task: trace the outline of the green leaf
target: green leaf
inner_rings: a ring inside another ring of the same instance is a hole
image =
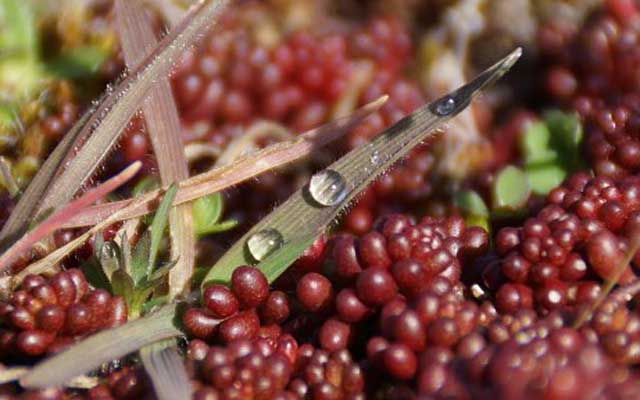
[[[475,226],[480,227],[484,229],[488,232],[491,232],[491,224],[489,218],[490,217],[486,217],[470,215],[465,218],[466,225],[469,226]]]
[[[369,143],[354,149],[328,167],[323,173],[341,181],[329,184],[324,192],[334,191],[336,186],[342,192],[340,196],[326,204],[314,199],[308,185],[295,192],[290,198],[257,224],[239,240],[232,247],[210,270],[204,280],[203,285],[212,282],[228,282],[234,269],[239,265],[256,263],[256,257],[261,258],[259,266],[269,278],[273,279],[283,272],[340,214],[356,196],[383,172],[389,169],[415,146],[433,139],[437,128],[466,108],[474,97],[484,88],[493,83],[509,70],[522,53],[520,48],[482,73],[474,80],[435,102],[420,108],[383,132]],[[249,241],[257,234],[261,235],[267,231],[276,235],[279,248],[258,256],[250,254]]]
[[[466,215],[481,217],[489,217],[489,211],[487,206],[481,196],[476,192],[472,190],[466,190],[457,193],[455,197],[455,203],[457,207],[463,210]]]
[[[97,46],[86,46],[73,48],[66,52],[58,56],[47,64],[47,69],[60,78],[70,79],[85,78],[93,76],[110,56],[110,52]]]
[[[111,283],[113,290],[114,295],[122,296],[127,303],[130,310],[134,299],[135,289],[134,283],[130,276],[123,269],[119,269],[113,273],[111,277]]]
[[[178,187],[176,184],[172,184],[168,189],[158,209],[155,214],[151,227],[151,243],[149,255],[149,261],[147,267],[146,276],[150,276],[155,265],[162,237],[166,228],[168,221],[169,211],[175,197]]]
[[[516,211],[521,208],[524,207],[531,193],[531,188],[526,173],[520,169],[514,166],[507,166],[498,173],[493,188],[493,208],[502,211]]]
[[[535,122],[537,123],[530,124],[527,130],[521,137],[520,144],[525,163],[527,165],[550,162],[557,158],[557,154],[554,150],[550,148],[550,143],[551,133],[544,122]]]
[[[131,197],[137,197],[152,190],[159,188],[159,183],[155,176],[146,176],[137,183],[132,190]]]
[[[112,290],[111,284],[108,278],[105,274],[100,263],[96,258],[92,257],[83,267],[83,271],[87,280],[93,287],[102,289],[106,290],[110,293],[113,293],[113,288]]]
[[[553,110],[544,114],[545,121],[551,133],[551,145],[557,153],[565,166],[568,170],[573,171],[584,168],[585,164],[582,155],[582,145],[584,134],[581,122],[577,114],[573,113],[567,113],[557,110]]]
[[[198,235],[202,236],[210,234],[218,233],[223,232],[230,230],[234,228],[238,225],[239,221],[232,219],[208,226],[205,230],[198,231]]]
[[[168,299],[168,296],[157,296],[147,301],[142,305],[141,310],[141,314],[143,315],[147,314],[153,310],[157,307],[166,303]]]
[[[143,280],[146,275],[150,256],[151,240],[151,235],[149,231],[145,231],[141,236],[133,250],[131,264],[131,274],[134,281],[137,284]]]
[[[556,164],[547,164],[549,165],[531,167],[526,169],[526,173],[532,190],[535,194],[542,195],[546,195],[553,189],[561,184],[567,176],[567,170]]]
[[[221,193],[214,193],[214,194],[202,197],[193,202],[193,216],[196,233],[199,235],[204,235],[210,233],[212,228],[218,224],[223,212],[223,201]]]

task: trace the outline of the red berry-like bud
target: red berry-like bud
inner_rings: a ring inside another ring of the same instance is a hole
[[[228,287],[221,285],[211,285],[204,290],[203,297],[203,302],[211,314],[215,318],[225,318],[237,312],[240,304],[238,300]]]
[[[317,273],[311,273],[305,274],[298,283],[296,289],[296,295],[298,299],[306,309],[315,312],[327,307],[331,302],[333,292],[331,282],[325,277]]]
[[[253,310],[248,310],[239,313],[227,319],[220,325],[218,334],[221,340],[225,343],[229,343],[233,341],[244,339],[251,339],[256,336],[260,325],[260,322],[257,313]]]
[[[240,266],[234,270],[231,280],[231,288],[236,297],[239,301],[244,309],[255,308],[265,301],[269,293],[269,285],[267,280],[263,273],[256,268],[249,266]]]

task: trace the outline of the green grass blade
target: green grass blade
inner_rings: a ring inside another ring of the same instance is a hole
[[[168,189],[154,217],[152,224],[150,228],[151,232],[151,244],[149,254],[149,260],[147,267],[146,276],[150,276],[156,263],[158,250],[159,250],[161,240],[168,222],[169,212],[174,199],[177,192],[178,186],[174,183]]]
[[[210,270],[203,282],[203,286],[215,282],[228,282],[234,269],[240,265],[257,263],[249,249],[249,239],[257,233],[267,230],[279,233],[281,244],[279,249],[266,256],[258,266],[267,274],[267,278],[272,281],[284,271],[304,250],[313,240],[323,233],[327,226],[334,221],[349,203],[370,183],[404,156],[417,145],[435,137],[438,128],[467,107],[473,98],[484,88],[493,83],[508,71],[521,55],[521,49],[517,49],[502,60],[479,75],[476,79],[438,100],[422,107],[384,131],[370,143],[356,148],[325,169],[335,171],[344,179],[346,193],[340,201],[330,206],[320,206],[312,197],[307,186],[297,191],[283,204],[257,224],[237,242]]]

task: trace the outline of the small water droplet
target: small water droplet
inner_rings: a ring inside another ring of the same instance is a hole
[[[333,170],[328,169],[320,172],[312,176],[309,185],[309,193],[314,200],[321,205],[326,206],[332,206],[341,202],[347,196],[347,185],[343,176],[339,173]]]
[[[110,241],[104,243],[102,248],[101,251],[101,257],[104,259],[112,259],[116,257],[117,253],[116,245]]]
[[[257,261],[261,261],[274,251],[280,247],[284,242],[282,235],[277,230],[269,228],[258,232],[251,236],[247,241],[247,247],[250,253]]]
[[[442,99],[435,104],[434,110],[435,114],[441,116],[445,116],[450,114],[456,109],[456,104],[455,100],[451,97],[447,97]]]

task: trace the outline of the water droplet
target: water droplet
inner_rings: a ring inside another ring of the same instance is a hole
[[[347,196],[347,185],[343,176],[339,173],[333,170],[328,169],[315,174],[311,179],[309,185],[309,193],[314,200],[321,205],[326,206],[332,206],[341,202]]]
[[[258,232],[251,236],[247,241],[247,247],[250,253],[257,261],[261,261],[274,251],[280,247],[284,242],[282,235],[277,230],[269,228]]]
[[[445,97],[439,101],[435,104],[434,111],[437,115],[441,116],[445,116],[451,114],[455,110],[456,106],[455,100],[451,97]]]
[[[101,251],[101,257],[104,259],[112,259],[116,257],[117,255],[117,250],[116,246],[113,242],[109,241],[104,243],[102,248]]]

